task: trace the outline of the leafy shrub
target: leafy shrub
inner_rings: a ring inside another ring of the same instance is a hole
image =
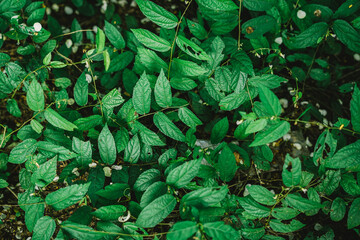
[[[0,186],[17,197],[21,211],[17,217],[24,215],[26,227],[35,239],[136,239],[151,238],[160,239],[283,239],[290,234],[297,239],[334,239],[336,235],[358,236],[360,221],[360,151],[360,93],[355,80],[360,58],[360,34],[359,1],[251,0],[193,0],[178,4],[181,10],[177,15],[149,0],[136,0],[139,9],[152,23],[140,28],[133,16],[121,17],[117,12],[120,2],[72,0],[71,7],[57,4],[61,1],[53,1],[52,10],[41,1],[1,0],[0,5],[0,88],[2,132],[0,146]],[[89,20],[102,27],[89,30]],[[77,16],[72,19],[57,17],[66,15]],[[10,220],[2,218],[2,224],[9,224]],[[21,188],[15,188],[18,178]],[[299,142],[293,135],[299,134]]]

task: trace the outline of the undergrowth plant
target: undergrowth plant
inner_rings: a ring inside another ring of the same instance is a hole
[[[335,239],[342,234],[359,236],[360,214],[360,93],[356,78],[360,57],[360,0],[339,1],[331,0],[192,0],[178,3],[180,12],[174,13],[149,0],[136,0],[139,9],[150,23],[140,28],[135,17],[118,15],[119,1],[72,0],[67,3],[77,12],[64,19],[71,24],[62,27],[57,9],[47,10],[54,3],[64,11],[60,1],[1,0],[0,5],[0,97],[1,101],[0,186],[7,197],[2,207],[20,207],[28,231],[32,233],[32,239],[230,239],[286,239],[290,236],[295,239]],[[285,141],[294,131],[301,131],[307,136],[308,150],[294,156],[290,148],[307,148],[302,144]],[[99,26],[93,29],[85,20],[91,19]],[[2,219],[0,224],[10,224],[10,220]]]

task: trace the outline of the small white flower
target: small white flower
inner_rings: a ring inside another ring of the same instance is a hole
[[[303,101],[299,104],[303,106],[309,104],[309,102],[307,101]]]
[[[249,195],[249,191],[247,190],[247,186],[251,186],[251,184],[247,184],[245,187],[243,194],[244,197],[248,195]]]
[[[236,123],[236,125],[240,125],[244,120],[237,120]]]
[[[86,81],[90,84],[92,80],[92,78],[90,74],[85,74]]]
[[[360,61],[360,55],[357,53],[356,52],[353,56],[356,61]]]
[[[52,9],[56,12],[60,11],[59,10],[59,5],[57,4],[52,4]]]
[[[94,25],[96,26],[93,26],[92,31],[93,29],[94,33],[97,33],[98,27],[99,26]]]
[[[282,105],[283,108],[287,108],[288,106],[288,100],[284,98],[282,98],[279,100],[281,105]]]
[[[123,7],[127,4],[127,0],[119,0],[117,3],[122,7]]]
[[[284,135],[283,138],[284,141],[289,141],[291,139],[291,135],[288,133]]]
[[[276,38],[275,38],[274,42],[280,45],[284,42],[283,41],[282,37],[278,37]]]
[[[320,231],[323,227],[321,224],[317,223],[314,225],[314,230],[316,231]]]
[[[327,111],[324,109],[319,109],[320,114],[325,117],[327,115]]]
[[[144,18],[139,21],[143,24],[147,23],[151,21],[149,18]]]
[[[298,10],[297,15],[298,18],[300,19],[304,19],[306,16],[306,12],[302,10]]]
[[[329,125],[329,123],[327,119],[325,118],[324,117],[323,122],[325,125]]]
[[[74,168],[72,171],[73,174],[77,176],[80,176],[80,173],[78,172],[78,168]]]
[[[78,50],[78,46],[77,45],[73,45],[75,46],[72,46],[72,52],[75,54]]]
[[[86,61],[85,64],[85,68],[89,68],[90,66],[88,61]]]
[[[108,3],[105,1],[103,1],[103,3],[101,7],[101,11],[100,9],[101,13],[103,13],[103,15],[106,11],[108,7]]]
[[[305,128],[310,128],[311,126],[311,124],[310,123],[306,123],[305,126]]]
[[[94,168],[98,165],[94,162],[92,163],[90,163],[89,166],[90,168]]]
[[[309,140],[309,138],[307,137],[305,142],[308,147],[312,147],[313,145]]]
[[[73,98],[69,98],[67,101],[67,104],[71,106],[72,105],[76,102],[75,101]]]
[[[20,16],[18,15],[14,15],[16,16],[12,16],[11,19],[16,19]]]
[[[58,182],[59,178],[59,176],[55,176],[53,180],[53,182]]]
[[[39,22],[35,22],[37,23],[34,23],[33,27],[34,27],[35,32],[37,32],[41,31],[42,27],[42,26]]]
[[[314,156],[314,152],[311,152],[309,156],[312,157]]]
[[[123,166],[121,165],[113,165],[111,168],[115,170],[122,170],[123,168]]]
[[[35,185],[35,190],[39,190],[40,189],[38,185]]]
[[[130,216],[130,211],[127,211],[127,216],[120,216],[118,219],[118,221],[124,223],[122,222],[127,222],[130,218],[131,214]]]
[[[46,13],[47,15],[51,15],[51,8],[46,8]]]
[[[0,40],[3,39],[3,36],[0,32]]]
[[[320,131],[321,130],[324,128],[324,125],[321,124],[320,123],[318,127]]]
[[[307,192],[307,189],[303,188],[301,188],[302,192],[305,193]]]
[[[314,105],[318,108],[320,108],[320,104],[318,103],[317,103]]]
[[[301,144],[299,143],[294,143],[293,145],[297,150],[301,150],[302,148]]]
[[[285,58],[285,54],[281,53],[279,54],[281,58],[282,57],[284,60]]]
[[[72,40],[71,39],[67,39],[65,43],[65,44],[67,48],[71,48],[73,44]]]
[[[73,10],[71,7],[67,6],[66,5],[64,9],[65,13],[65,14],[70,15],[72,15],[74,11]]]
[[[130,5],[130,7],[134,7],[133,8],[137,6],[137,3],[133,0]]]
[[[103,170],[106,177],[111,177],[111,168],[109,167],[104,167]]]

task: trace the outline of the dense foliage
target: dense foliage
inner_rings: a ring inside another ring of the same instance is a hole
[[[131,4],[123,1],[57,0],[42,1],[20,0],[0,0],[0,127],[0,183],[3,213],[0,220],[0,230],[5,238],[12,238],[5,229],[18,224],[17,220],[24,219],[27,233],[34,239],[220,239],[269,239],[332,239],[345,236],[349,239],[359,237],[360,215],[360,93],[356,79],[360,58],[360,0],[193,0],[177,3],[177,10],[172,9],[168,3],[136,0],[132,14],[124,14]],[[11,218],[12,210],[17,208],[15,216]]]

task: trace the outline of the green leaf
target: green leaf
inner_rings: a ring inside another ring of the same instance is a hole
[[[135,109],[138,114],[144,114],[149,113],[150,109],[151,101],[151,91],[150,84],[147,77],[145,71],[141,76],[139,80],[136,84],[133,90],[133,96],[132,101]]]
[[[64,118],[59,114],[57,112],[50,108],[47,108],[44,113],[44,116],[47,121],[54,126],[58,128],[63,129],[68,131],[72,131],[78,127]]]
[[[290,129],[290,125],[288,122],[284,121],[280,121],[277,123],[269,126],[269,124],[263,131],[256,134],[254,141],[248,146],[252,147],[259,146],[267,144],[277,140],[286,134]]]
[[[35,184],[40,187],[43,187],[47,185],[52,182],[56,175],[57,165],[57,157],[55,157],[51,159],[40,165],[32,175],[31,180],[32,183]]]
[[[126,211],[126,207],[125,207],[121,205],[107,205],[109,206],[105,206],[101,207],[91,214],[98,218],[105,221],[112,221],[116,220],[123,215]]]
[[[171,87],[178,90],[187,91],[194,89],[196,86],[197,88],[197,83],[193,80],[189,78],[175,77],[174,77],[170,79],[170,83]]]
[[[157,103],[160,107],[165,108],[170,107],[172,104],[172,98],[171,87],[169,82],[165,76],[163,69],[162,68],[159,76],[158,77],[155,86],[154,91],[155,99]]]
[[[217,170],[219,171],[220,175],[220,179],[225,182],[227,182],[231,181],[234,177],[237,170],[236,161],[233,151],[226,145],[221,151],[219,155],[218,160]]]
[[[207,7],[213,10],[221,11],[225,11],[238,10],[239,7],[231,0],[196,0],[200,6],[201,5],[202,5]]]
[[[302,174],[301,167],[301,162],[299,158],[293,158],[288,154],[287,153],[283,167],[282,175],[282,179],[285,186],[290,187],[298,186],[300,183]]]
[[[147,47],[153,50],[160,52],[166,52],[170,50],[171,46],[171,45],[168,41],[145,29],[131,29],[137,39],[143,44]]]
[[[83,32],[79,31],[81,30],[81,26],[76,18],[74,18],[73,22],[72,20],[71,28],[71,32],[73,32],[77,31],[77,32],[72,34],[71,37],[73,42],[76,43],[81,43],[83,39]]]
[[[98,115],[91,115],[91,116],[84,118],[80,118],[75,121],[74,124],[77,125],[78,129],[82,131],[87,130],[89,130],[94,127],[102,124],[102,116]]]
[[[0,179],[0,189],[3,188],[9,187],[7,186],[9,185],[6,180],[2,179]]]
[[[184,107],[180,107],[178,111],[178,116],[183,123],[191,128],[196,129],[197,124],[198,125],[202,125],[202,123],[200,119],[191,111],[188,108]]]
[[[302,212],[303,212],[311,210],[315,210],[319,209],[323,207],[323,205],[317,202],[313,201],[310,200],[294,194],[288,194],[286,198],[285,199],[287,204],[292,207]]]
[[[169,137],[173,139],[181,142],[185,142],[185,136],[177,126],[162,112],[158,112],[154,115],[153,119],[154,123],[159,130],[164,134]]]
[[[20,109],[19,108],[16,100],[14,99],[8,99],[7,102],[6,107],[9,113],[15,117],[21,117],[22,114]]]
[[[141,64],[139,73],[145,68],[149,72],[155,72],[160,73],[161,69],[166,69],[168,68],[168,64],[153,51],[142,47],[138,47],[138,54],[135,59],[135,64],[136,64],[138,60],[138,64]]]
[[[196,222],[188,221],[181,221],[183,222],[178,222],[174,224],[167,234],[166,237],[166,239],[171,240],[187,240],[197,232],[198,228]]]
[[[8,54],[2,53],[0,53],[0,67],[6,66],[4,65],[9,62],[11,58]]]
[[[114,137],[117,150],[118,153],[122,152],[126,147],[129,141],[129,135],[128,130],[123,127],[120,127],[120,128],[116,133],[115,137]]]
[[[192,21],[189,19],[187,19],[187,25],[191,33],[197,38],[201,40],[205,40],[206,39],[208,35],[206,29],[200,24],[196,22]]]
[[[145,191],[141,198],[140,203],[140,207],[144,208],[154,200],[159,197],[167,193],[167,185],[163,182],[157,181],[159,182],[155,182],[148,187]]]
[[[124,160],[125,162],[134,163],[136,163],[138,160],[140,156],[140,142],[137,134],[128,142],[126,149],[125,147]]]
[[[41,8],[34,10],[30,15],[27,20],[27,25],[30,26],[37,22],[39,22],[44,18],[45,12],[46,9],[44,8]]]
[[[66,208],[76,203],[82,199],[85,195],[89,189],[90,183],[87,183],[83,184],[74,184],[70,186],[63,188],[60,189],[47,195],[45,199],[46,204],[50,205],[51,206],[56,210],[61,210]]]
[[[147,0],[135,0],[138,5],[142,13],[153,22],[161,27],[168,29],[172,29],[176,27],[178,22],[178,21],[177,17],[173,14],[167,11],[163,8],[152,2]]]
[[[132,52],[128,51],[125,51],[115,57],[112,58],[110,64],[109,69],[105,72],[110,73],[117,72],[127,68],[126,67],[133,61],[134,57],[134,55]]]
[[[85,72],[86,71],[84,71],[77,80],[74,89],[74,99],[75,101],[79,106],[83,106],[87,104],[88,100],[88,85],[89,85],[86,79]]]
[[[51,158],[55,156],[56,155],[58,155],[58,161],[63,161],[71,159],[76,157],[78,155],[73,152],[62,146],[57,145],[46,141],[41,141],[37,142],[37,150],[43,155],[49,158]]]
[[[274,0],[244,0],[243,3],[245,8],[246,8],[253,11],[265,11],[270,9],[274,6],[275,2]]]
[[[274,231],[284,233],[288,233],[296,231],[302,228],[306,225],[297,220],[295,220],[293,219],[289,224],[285,224],[280,221],[281,220],[274,219],[269,222],[270,226]]]
[[[119,199],[125,195],[127,193],[129,189],[129,185],[125,183],[114,183],[110,185],[108,185],[104,188],[106,189],[99,189],[101,190],[96,191],[96,195],[100,196],[106,199],[115,201]],[[103,172],[102,169],[101,171]],[[100,187],[101,188],[102,188],[102,186]],[[103,181],[102,184],[103,185]]]
[[[347,224],[348,229],[351,229],[360,225],[360,216],[359,212],[360,206],[360,198],[356,198],[352,203],[351,205],[348,213]]]
[[[228,95],[222,99],[221,100],[219,103],[219,107],[223,110],[230,111],[235,109],[239,107],[250,98],[247,92],[246,91],[242,91],[239,93],[235,93],[235,92]]]
[[[244,36],[250,39],[253,39],[261,37],[266,33],[270,31],[274,28],[276,24],[276,20],[271,16],[267,15],[264,15],[251,19],[242,24],[242,33],[246,35]]]
[[[260,99],[267,111],[268,112],[273,116],[279,116],[281,113],[281,106],[280,102],[278,98],[272,91],[265,87],[260,86],[259,89],[259,95]]]
[[[65,222],[61,223],[60,228],[70,236],[75,239],[89,239],[93,240],[102,239],[107,236],[108,236],[108,233],[100,232],[96,231],[92,228],[88,226],[69,221],[63,221]]]
[[[325,35],[328,29],[328,24],[325,22],[320,22],[318,23],[312,24],[310,27],[298,35],[293,39],[292,46],[296,47],[297,48],[304,48],[312,46],[318,43],[320,38],[321,40]]]
[[[140,174],[140,175],[137,179],[133,187],[135,191],[143,192],[144,191],[154,183],[160,180],[161,175],[159,170],[155,169],[149,169]]]
[[[179,189],[185,186],[190,183],[192,179],[196,176],[200,168],[201,163],[201,159],[197,159],[199,160],[193,160],[186,162],[175,168],[171,170],[166,178],[166,182],[167,184]]]
[[[106,21],[105,22],[105,26],[104,30],[107,38],[108,38],[110,42],[114,47],[118,49],[122,49],[125,48],[125,41],[118,29],[110,23]]]
[[[270,212],[270,209],[266,207],[261,205],[251,198],[247,197],[243,197],[238,200],[240,204],[244,209],[246,212],[255,217],[262,218],[269,216]]]
[[[271,74],[264,74],[260,76],[256,76],[249,79],[248,82],[250,86],[259,87],[261,86],[266,87],[270,89],[272,89],[280,87],[281,83],[285,82],[289,81],[288,80],[279,76]]]
[[[176,198],[170,194],[166,194],[156,199],[144,208],[141,212],[137,219],[136,224],[141,227],[147,228],[151,228],[154,227],[168,216],[176,206]]]
[[[109,51],[104,51],[103,53],[104,63],[104,67],[105,71],[108,71],[110,64],[111,61],[110,56],[108,52]]]
[[[35,225],[32,239],[37,240],[50,240],[55,231],[56,227],[56,223],[55,222],[52,218],[48,216],[43,216],[45,217],[42,217],[37,221]]]
[[[352,98],[350,102],[351,120],[351,121],[354,131],[360,132],[360,91],[356,84],[354,87],[354,91],[352,95]]]
[[[142,141],[143,142],[151,146],[162,146],[166,145],[155,132],[152,131],[139,122],[137,120],[134,125],[134,129],[135,127],[139,132],[140,137]]]
[[[326,160],[325,166],[328,168],[332,168],[337,169],[344,168],[355,167],[360,165],[360,140],[359,140],[354,143],[348,145],[342,148],[337,152],[336,152],[334,156]]]
[[[29,231],[32,232],[34,228],[36,223],[40,218],[44,216],[45,204],[41,198],[39,197],[34,197],[36,198],[31,198],[25,202],[24,203],[29,205],[25,205],[25,223]]]
[[[36,119],[32,119],[30,123],[30,125],[35,132],[39,134],[42,132],[43,127]]]
[[[34,80],[30,83],[26,96],[27,103],[31,110],[35,111],[39,111],[44,109],[45,103],[44,92],[41,86],[38,82],[37,80]]]
[[[193,42],[187,39],[183,36],[182,35],[178,35],[178,36],[176,39],[176,43],[179,48],[184,52],[190,56],[196,59],[200,60],[209,61],[210,59],[210,58],[205,51]]]
[[[213,126],[210,139],[211,139],[211,143],[216,144],[222,141],[224,137],[225,137],[227,133],[229,128],[229,124],[227,116],[219,121]]]
[[[328,196],[330,196],[336,189],[338,187],[342,177],[341,175],[341,171],[339,170],[327,170],[325,173],[325,177],[316,188],[319,192],[326,194]]]
[[[217,204],[223,200],[227,195],[228,191],[228,187],[227,186],[223,186],[221,187],[207,187],[192,191],[183,196],[181,200],[182,205],[190,206],[194,206],[198,208],[200,208],[212,206]]]
[[[216,240],[233,240],[240,239],[240,234],[234,228],[229,225],[227,225],[222,221],[218,222],[214,222],[206,223],[203,225],[204,230],[206,234],[207,235],[211,237],[211,239]]]
[[[160,166],[165,167],[166,167],[167,163],[170,159],[175,159],[177,155],[177,150],[173,148],[171,148],[167,150],[163,153],[162,153],[158,159],[158,162]]]
[[[98,53],[104,50],[105,44],[105,35],[103,31],[99,28],[97,28],[96,39],[96,47],[97,53]]]
[[[275,198],[275,194],[269,191],[269,190],[262,186],[258,185],[252,185],[250,186],[246,186],[247,189],[250,195],[253,199],[259,203],[270,206],[274,205],[276,202]]]
[[[116,147],[114,138],[109,129],[107,125],[105,125],[100,134],[98,140],[98,145],[100,156],[103,162],[110,165],[113,164],[116,160]]]
[[[331,208],[330,215],[331,220],[336,222],[341,221],[344,217],[346,213],[346,204],[344,200],[342,198],[338,197],[332,202]]]
[[[280,208],[275,208],[271,213],[272,216],[278,219],[283,220],[289,220],[295,218],[300,212],[292,208],[288,207],[282,207]]]
[[[113,90],[112,90],[108,93],[102,98],[102,103],[105,108],[112,109],[116,107],[121,105],[124,101],[123,96],[122,98],[120,91],[114,88]]]
[[[25,140],[19,144],[14,148],[11,150],[8,161],[9,163],[18,164],[24,163],[26,161],[31,157],[36,150],[36,146],[37,142],[35,139],[33,139],[30,138]]]
[[[267,125],[267,120],[265,119],[260,119],[255,121],[251,121],[251,123],[247,126],[245,130],[245,134],[248,134],[246,135],[253,133],[258,132],[264,129]]]
[[[83,141],[75,137],[73,137],[72,146],[73,151],[79,155],[76,158],[76,162],[81,166],[85,167],[89,165],[92,161],[92,150],[90,141]]]
[[[177,76],[192,77],[197,77],[203,75],[208,71],[202,67],[191,61],[183,60],[178,58],[174,58],[173,61],[172,65],[172,69],[178,73],[179,75]]]

